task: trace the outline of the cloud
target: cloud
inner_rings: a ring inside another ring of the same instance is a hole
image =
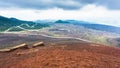
[[[24,8],[37,9],[42,9],[55,8],[71,9],[78,9],[82,6],[81,5],[80,3],[73,0],[0,0],[0,5],[1,3],[0,7],[2,8],[4,5],[4,8],[7,7],[5,8],[9,7],[7,8],[14,7]]]
[[[74,1],[80,2],[86,4],[94,4],[107,7],[107,8],[112,9],[120,9],[120,0],[76,0]]]
[[[109,25],[120,26],[120,10],[109,10],[101,6],[91,5],[87,5],[78,10],[66,10],[58,8],[43,10],[37,10],[25,9],[11,10],[7,10],[5,9],[0,11],[1,15],[4,16],[9,17],[13,17],[24,20],[46,20],[44,19],[52,20],[56,20],[60,19],[65,20],[71,19],[69,20],[78,20],[91,22],[96,23],[105,24]]]
[[[94,4],[107,7],[110,9],[120,9],[120,4],[119,6],[120,0],[0,0],[0,8],[12,8],[10,7],[16,8],[20,8],[27,9],[25,8],[32,9],[47,9],[56,8],[60,8],[68,10],[72,10],[79,9],[84,6],[90,4]]]

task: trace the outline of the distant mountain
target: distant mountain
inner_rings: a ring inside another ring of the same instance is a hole
[[[15,18],[8,18],[1,16],[0,17],[0,32],[7,30],[14,31],[12,30],[17,31],[19,31],[20,29],[20,31],[24,29],[38,29],[49,26],[50,25],[44,24],[42,22],[42,24],[31,21],[27,21],[19,20]],[[18,28],[19,25],[19,30]],[[18,29],[15,29],[16,28]]]
[[[56,20],[37,20],[34,22],[41,23],[52,23]]]
[[[120,34],[120,27],[111,26],[107,25],[97,24],[88,24],[84,23],[86,24],[74,23],[74,25],[84,26],[84,27],[97,30],[110,32],[115,33],[116,33]]]
[[[120,34],[120,27],[113,26],[100,24],[93,24],[89,22],[83,21],[72,20],[68,20],[62,21],[64,20],[59,20],[54,23],[57,23],[66,24],[66,23],[75,25],[80,26],[82,26],[86,28],[97,30],[110,32]]]
[[[54,22],[56,23],[60,23],[65,24],[69,24],[71,22],[61,20],[58,20]]]

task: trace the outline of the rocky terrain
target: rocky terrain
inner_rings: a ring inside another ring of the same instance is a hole
[[[0,68],[119,68],[120,66],[120,48],[108,46],[103,45],[99,44],[93,43],[72,39],[57,39],[49,38],[41,36],[37,36],[37,38],[41,38],[36,42],[34,42],[30,44],[26,43],[18,46],[13,46],[13,48],[18,48],[16,49],[11,51],[5,52],[7,51],[1,51],[0,54]],[[23,40],[22,44],[24,42]],[[26,47],[27,44],[27,49]],[[19,35],[18,37],[20,37]],[[34,37],[33,38],[34,40]],[[42,41],[44,42],[41,42]],[[29,47],[30,46],[32,47]]]

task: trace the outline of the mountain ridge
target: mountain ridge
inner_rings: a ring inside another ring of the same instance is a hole
[[[0,31],[2,32],[12,27],[16,27],[22,25],[22,24],[26,24],[30,26],[36,25],[35,26],[37,27],[31,27],[26,29],[39,29],[44,27],[48,27],[48,25],[46,24],[37,23],[32,21],[25,21],[14,18],[8,18],[1,16],[0,17]],[[14,28],[13,30],[15,31]],[[11,29],[11,31],[12,31],[12,30]],[[18,29],[18,31],[19,31],[19,30]]]
[[[117,33],[120,34],[120,27],[108,25],[101,24],[97,24],[89,22],[84,21],[70,20],[58,20],[54,23],[60,22],[58,23],[67,24],[71,24],[85,27],[86,28],[90,28],[91,29],[104,31]]]

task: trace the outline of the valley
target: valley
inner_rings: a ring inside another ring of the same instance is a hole
[[[33,21],[35,22],[29,21],[24,21],[13,18],[6,18],[1,16],[0,18],[0,20],[1,18],[0,23],[2,27],[0,27],[1,33],[12,33],[19,34],[38,35],[42,35],[46,36],[62,38],[63,37],[78,39],[87,41],[91,42],[96,43],[107,45],[115,46],[119,47],[120,46],[119,42],[120,41],[115,39],[120,38],[120,32],[119,34],[120,27],[111,26],[107,25],[97,24],[92,24],[89,22],[82,21],[70,20],[65,20],[49,21]]]

